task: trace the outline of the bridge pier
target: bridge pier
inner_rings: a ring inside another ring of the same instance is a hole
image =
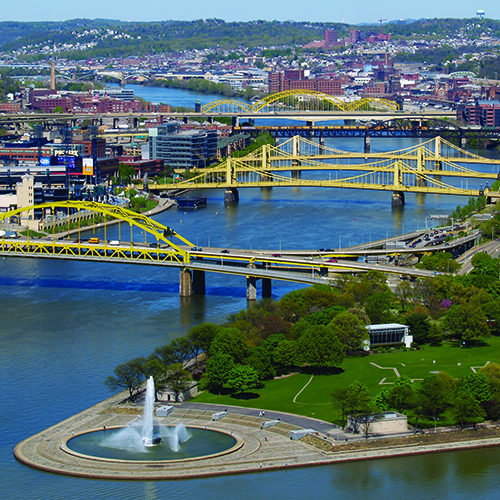
[[[319,152],[320,154],[324,154],[324,152],[325,140],[323,135],[320,135],[319,140],[318,138],[319,146]]]
[[[267,278],[262,278],[262,297],[265,298],[271,298],[272,296],[272,283],[271,279]]]
[[[237,203],[239,200],[239,193],[237,189],[238,188],[226,188],[226,190],[224,196],[224,203]]]
[[[193,288],[192,275],[190,270],[186,269],[182,269],[180,272],[180,281],[179,279],[180,287],[180,297],[189,297],[193,295]]]
[[[247,276],[247,299],[248,301],[257,299],[257,291],[256,284],[257,278],[252,276]]]
[[[392,197],[392,206],[394,207],[398,206],[402,206],[406,203],[405,202],[404,192],[398,192],[394,191]]]
[[[200,295],[204,295],[206,290],[205,283],[205,271],[195,270],[182,269],[180,272],[180,297],[189,297],[195,294]]]
[[[366,153],[370,153],[371,149],[371,139],[369,136],[365,136],[364,139],[364,152]]]
[[[294,179],[300,179],[302,171],[298,170],[294,170],[292,171],[291,172],[291,178]]]

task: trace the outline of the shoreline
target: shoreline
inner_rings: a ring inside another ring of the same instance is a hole
[[[79,454],[71,450],[70,440],[74,436],[107,428],[126,426],[137,413],[143,411],[141,406],[123,405],[123,393],[106,400],[26,439],[17,444],[14,450],[14,457],[22,464],[48,472],[80,477],[121,480],[172,480],[240,474],[368,460],[457,451],[500,446],[500,427],[481,428],[476,430],[417,435],[373,437],[367,440],[354,438],[350,443],[335,443],[331,436],[319,437],[311,435],[300,440],[290,440],[290,431],[302,428],[289,422],[286,416],[274,427],[261,429],[262,417],[234,412],[228,405],[228,415],[221,420],[212,421],[213,407],[208,405],[202,410],[177,405],[168,417],[156,417],[157,422],[167,425],[176,425],[182,421],[187,427],[201,427],[234,435],[240,444],[234,450],[226,451],[216,456],[198,457],[183,460],[128,462],[110,459],[101,459]],[[314,429],[315,421],[311,418],[310,425]],[[437,438],[440,442],[431,442]]]

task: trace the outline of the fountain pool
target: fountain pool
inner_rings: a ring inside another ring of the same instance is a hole
[[[154,434],[162,437],[162,443],[154,446],[144,446],[141,430],[141,426],[130,426],[96,431],[78,435],[67,441],[66,445],[68,449],[80,454],[103,459],[134,461],[161,461],[182,460],[208,456],[222,453],[232,448],[236,443],[236,439],[232,436],[223,432],[194,427],[186,427],[182,424],[175,426],[154,426]]]
[[[83,433],[68,440],[66,444],[69,450],[87,456],[104,459],[132,461],[165,461],[190,459],[223,453],[235,446],[236,441],[234,437],[223,432],[193,427],[187,427],[182,423],[175,425],[165,425],[154,420],[154,411],[155,389],[153,376],[147,380],[143,417],[133,421],[123,427],[103,428],[102,430]]]

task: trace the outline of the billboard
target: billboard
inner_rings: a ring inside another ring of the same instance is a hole
[[[94,174],[93,163],[93,159],[91,158],[84,158],[82,161],[82,171],[83,175],[92,175]]]
[[[51,158],[49,157],[40,157],[40,166],[50,166],[51,164]]]

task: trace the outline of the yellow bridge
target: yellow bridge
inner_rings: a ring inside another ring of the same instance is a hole
[[[313,90],[295,89],[271,94],[252,104],[241,101],[231,100],[227,99],[210,102],[201,107],[201,112],[205,113],[216,112],[222,113],[235,112],[239,114],[252,113],[282,111],[342,111],[347,112],[352,111],[385,110],[390,110],[395,111],[399,110],[399,105],[395,102],[390,100],[379,98],[364,98],[349,102],[344,101],[334,96]]]
[[[230,157],[214,167],[190,172],[191,178],[175,184],[176,188],[204,189],[225,188],[227,193],[235,194],[235,200],[227,196],[228,201],[237,201],[237,188],[258,187],[323,187],[393,191],[393,204],[403,204],[405,192],[475,196],[488,193],[488,188],[469,188],[467,179],[458,187],[444,182],[442,177],[453,177],[484,180],[486,185],[488,180],[498,178],[500,161],[481,157],[456,146],[439,137],[415,146],[387,153],[354,153],[339,150],[296,136],[277,146],[265,145],[242,158]],[[302,171],[324,171],[325,177],[321,179],[302,178]],[[489,172],[474,170],[469,165],[487,165]],[[164,189],[170,186],[154,185],[154,189]],[[347,171],[357,172],[354,176],[345,175]]]
[[[0,254],[5,257],[43,258],[162,266],[180,269],[180,295],[205,294],[205,272],[216,272],[244,276],[247,281],[247,299],[256,300],[256,281],[262,279],[262,296],[271,296],[271,279],[313,284],[328,283],[341,273],[365,272],[374,269],[389,273],[402,273],[401,269],[390,266],[372,265],[356,262],[359,251],[353,251],[354,261],[348,260],[349,254],[342,250],[343,259],[324,259],[335,254],[321,256],[317,253],[304,251],[286,255],[275,254],[271,251],[238,250],[200,249],[174,230],[144,215],[138,214],[127,209],[95,202],[64,201],[20,208],[0,214],[1,227]],[[107,226],[118,222],[118,240],[107,240]],[[414,270],[405,270],[409,274],[422,277],[430,276],[430,271]],[[95,228],[100,228],[102,237],[95,236]],[[141,234],[141,242],[134,241],[134,235]],[[82,240],[82,231],[87,237]],[[56,217],[62,211],[65,215]],[[86,235],[93,230],[93,236]]]

